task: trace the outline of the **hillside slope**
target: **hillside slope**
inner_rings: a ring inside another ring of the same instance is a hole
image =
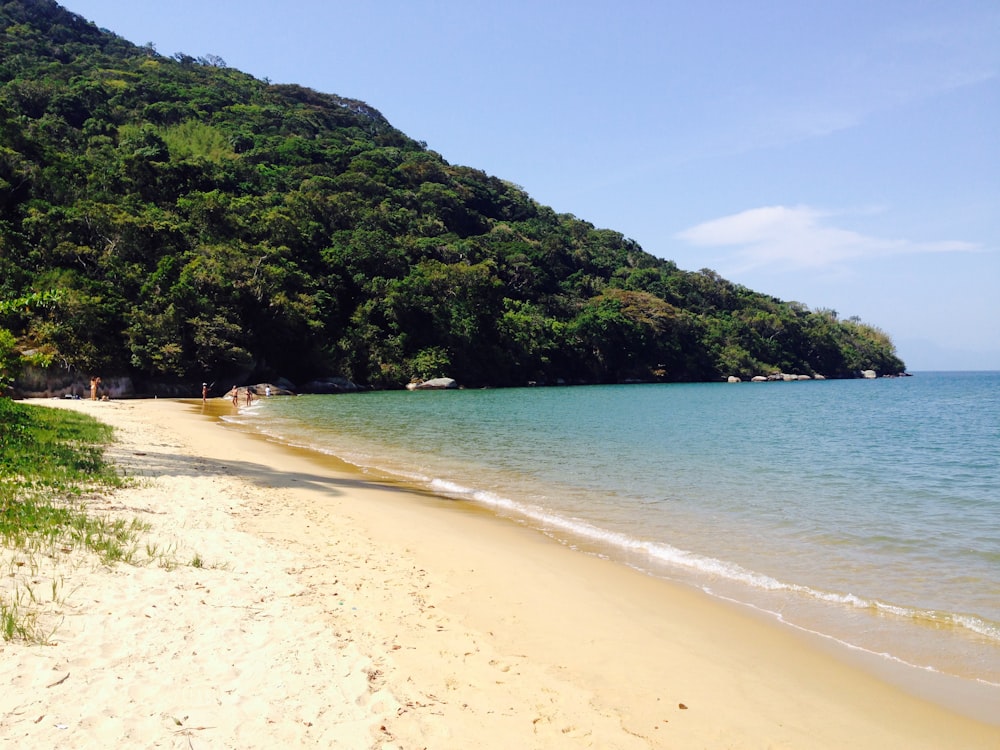
[[[164,57],[100,29],[48,0],[0,1],[0,299],[0,322],[35,359],[89,373],[126,374],[145,382],[340,375],[371,387],[400,387],[414,378],[448,375],[467,385],[515,385],[530,382],[618,382],[628,380],[707,380],[780,371],[851,378],[864,368],[892,374],[904,370],[888,336],[876,328],[753,292],[706,270],[691,273],[648,253],[623,235],[541,206],[515,185],[447,160],[397,130],[367,104],[290,85],[272,85],[225,66],[218,58]]]

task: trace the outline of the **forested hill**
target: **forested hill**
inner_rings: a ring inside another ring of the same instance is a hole
[[[379,112],[364,103],[291,85],[273,85],[227,67],[219,58],[165,57],[100,29],[48,0],[0,0],[0,335],[34,360],[93,374],[130,375],[141,383],[286,376],[293,381],[336,374],[371,387],[401,387],[413,379],[447,375],[466,385],[645,380],[706,380],[777,372],[852,377],[864,368],[892,374],[904,369],[889,338],[876,328],[753,292],[705,270],[692,273],[647,253],[623,235],[538,204],[517,186],[469,167],[454,165],[392,127]]]

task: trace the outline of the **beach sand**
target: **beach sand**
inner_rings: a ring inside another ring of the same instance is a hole
[[[679,585],[658,581],[596,556],[569,550],[538,532],[480,510],[397,486],[375,484],[343,465],[222,426],[210,415],[231,405],[163,400],[137,401],[37,401],[41,405],[80,410],[115,426],[118,439],[107,452],[137,483],[111,496],[88,500],[94,511],[139,518],[152,525],[138,556],[156,558],[146,564],[105,566],[81,553],[55,550],[19,567],[11,550],[1,550],[6,570],[28,579],[36,591],[58,593],[40,609],[52,632],[49,645],[0,644],[0,742],[38,748],[803,748],[1000,748],[1000,727],[975,721],[894,688],[811,638]]]

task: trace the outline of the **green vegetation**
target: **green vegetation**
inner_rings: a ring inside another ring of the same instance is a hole
[[[0,589],[0,637],[6,640],[18,638],[30,641],[44,641],[44,635],[38,631],[34,606],[44,598],[31,582],[42,560],[81,549],[94,553],[103,563],[134,562],[139,538],[149,527],[136,519],[107,518],[86,513],[84,499],[123,486],[122,477],[103,459],[103,447],[111,437],[111,428],[87,416],[67,411],[27,406],[0,397],[0,546],[13,554],[10,564],[11,585],[6,594]],[[60,580],[52,579],[48,596],[55,602],[60,594]]]
[[[863,368],[891,374],[904,369],[888,336],[874,328],[751,291],[708,270],[688,272],[650,254],[620,234],[538,204],[515,185],[475,169],[454,165],[392,127],[377,111],[362,102],[288,85],[273,85],[226,67],[218,58],[164,57],[97,28],[48,0],[0,0],[0,301],[50,294],[51,305],[0,305],[0,375],[0,388],[16,369],[14,350],[86,373],[129,374],[138,382],[191,381],[341,375],[370,387],[400,387],[415,377],[448,375],[467,385],[644,380],[705,380],[776,372],[851,377]]]
[[[0,639],[18,639],[33,643],[46,643],[51,634],[43,630],[38,619],[39,608],[50,603],[61,604],[65,594],[59,562],[71,554],[83,552],[94,556],[101,564],[155,565],[169,571],[179,566],[176,545],[162,547],[148,538],[149,525],[137,518],[125,518],[88,512],[87,501],[131,484],[104,458],[104,448],[112,439],[112,428],[78,412],[27,405],[0,397],[0,550],[10,557],[5,563],[5,583],[0,586]],[[186,565],[197,568],[218,568],[196,552]]]

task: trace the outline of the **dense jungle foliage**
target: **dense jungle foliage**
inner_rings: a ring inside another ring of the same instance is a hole
[[[74,368],[83,373],[128,374],[140,382],[286,376],[293,381],[335,374],[372,387],[400,387],[412,379],[448,375],[467,385],[644,380],[705,380],[776,372],[851,377],[864,368],[892,374],[904,369],[889,338],[876,328],[754,292],[706,270],[691,273],[646,252],[624,236],[538,204],[517,186],[469,167],[456,166],[400,132],[367,104],[291,85],[273,85],[225,66],[219,58],[166,57],[102,30],[48,0],[0,0],[0,331],[0,350],[28,351],[35,361]]]

